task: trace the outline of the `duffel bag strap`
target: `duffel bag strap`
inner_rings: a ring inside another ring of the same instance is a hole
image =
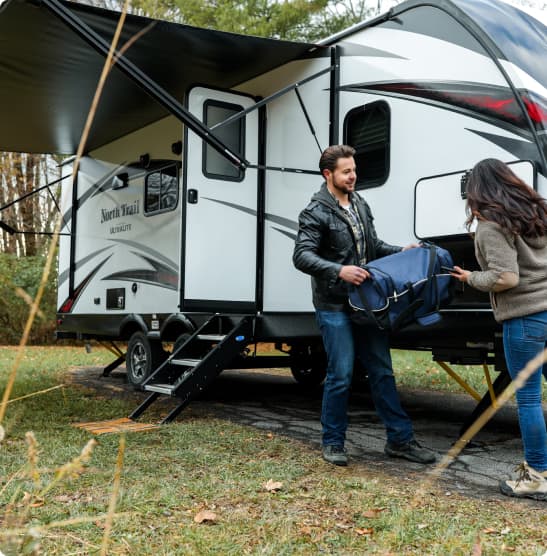
[[[392,332],[398,330],[402,325],[406,324],[408,318],[414,314],[424,303],[424,299],[416,299],[396,317],[391,325]]]

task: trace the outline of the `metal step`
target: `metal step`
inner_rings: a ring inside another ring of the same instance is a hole
[[[219,331],[228,329],[227,334],[207,333],[202,334],[198,332],[179,348],[180,352],[171,355],[143,382],[142,388],[150,394],[131,414],[131,419],[137,419],[161,394],[179,398],[179,403],[162,422],[169,422],[175,418],[190,401],[197,397],[236,356],[241,355],[244,346],[243,341],[248,340],[252,337],[252,315],[246,315],[237,321],[225,315],[215,314],[201,326],[199,330]],[[194,340],[201,340],[215,345],[210,345],[208,350],[203,354],[203,358],[196,358],[192,349],[202,347],[198,344],[194,346]],[[193,355],[193,357],[183,357],[184,353]],[[182,367],[176,370],[168,366]]]
[[[198,336],[197,334],[197,339],[202,340],[214,341],[219,342],[223,340],[226,336],[225,335],[215,334],[199,334]]]
[[[192,359],[187,358],[183,359],[174,359],[169,362],[173,365],[184,366],[193,367],[197,366],[202,360],[203,359]]]
[[[167,395],[171,395],[174,390],[174,386],[170,384],[164,384],[155,383],[149,384],[144,385],[144,390],[147,391],[155,392]]]

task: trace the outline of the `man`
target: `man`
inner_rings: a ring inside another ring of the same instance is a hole
[[[418,463],[430,463],[436,460],[434,452],[423,447],[415,440],[411,421],[401,406],[394,378],[387,334],[375,327],[355,326],[350,319],[347,291],[347,284],[359,285],[371,276],[361,267],[368,261],[417,246],[413,244],[404,248],[390,245],[377,238],[369,205],[355,191],[356,178],[355,149],[346,145],[329,146],[320,157],[319,168],[326,181],[299,216],[299,229],[294,249],[293,262],[297,269],[311,275],[313,302],[328,361],[321,413],[323,458],[331,464],[346,466],[348,461],[344,445],[348,422],[347,408],[355,355],[359,358],[367,373],[373,400],[377,413],[386,427],[387,439],[384,452],[391,457],[401,457]]]

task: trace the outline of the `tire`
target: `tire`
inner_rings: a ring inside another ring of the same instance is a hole
[[[158,366],[162,363],[165,358],[165,354],[159,341],[150,341],[144,333],[140,331],[134,333],[131,337],[128,344],[126,355],[127,381],[137,389],[141,389],[142,384]]]
[[[194,345],[190,348],[186,348],[184,351],[184,356],[193,358],[200,359],[205,355],[210,348],[209,344],[204,345],[199,343]],[[192,334],[192,332],[185,332],[179,336],[176,340],[174,344],[172,353],[175,353],[178,348],[184,344]]]
[[[324,380],[326,375],[327,361],[326,355],[322,347],[318,348],[313,346],[301,346],[291,349],[290,356],[290,366],[291,372],[295,380],[300,384],[304,386],[312,387],[320,385]]]

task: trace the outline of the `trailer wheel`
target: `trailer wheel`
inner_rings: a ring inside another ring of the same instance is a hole
[[[326,354],[322,347],[308,346],[299,346],[291,348],[290,355],[290,366],[291,372],[295,380],[300,384],[304,386],[316,386],[321,384],[325,378],[326,374],[327,362]]]
[[[128,344],[126,355],[126,365],[128,382],[133,385],[136,389],[140,389],[140,386],[152,372],[162,362],[166,355],[163,350],[160,342],[150,341],[147,337],[145,333],[139,331],[134,333],[131,337]]]
[[[190,357],[198,359],[202,358],[207,352],[210,348],[210,344],[201,344],[197,343],[187,348],[186,347],[184,352],[186,357]],[[175,353],[190,337],[193,334],[189,332],[185,332],[178,337],[175,342],[173,348],[173,353]]]

